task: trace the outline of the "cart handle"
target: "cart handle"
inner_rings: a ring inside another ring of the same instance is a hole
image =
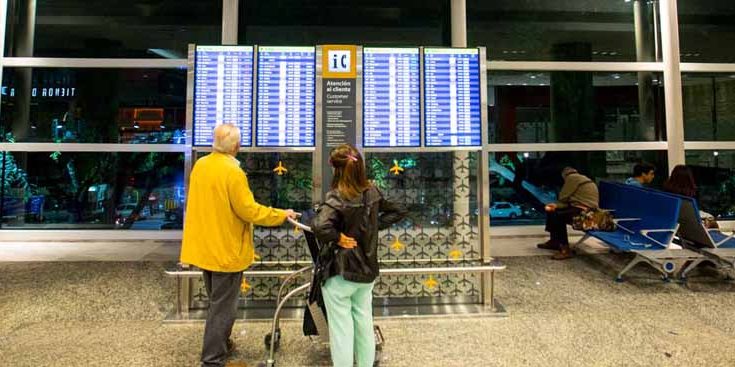
[[[301,230],[310,232],[312,231],[310,227],[301,223],[294,219],[290,218],[286,219],[293,225]]]

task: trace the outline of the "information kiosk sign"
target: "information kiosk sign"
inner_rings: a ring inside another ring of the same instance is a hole
[[[363,75],[364,81],[363,88],[364,92],[363,103],[363,146],[368,147],[417,147],[421,146],[420,131],[421,110],[420,105],[420,61],[418,48],[363,48]]]
[[[326,153],[330,149],[346,143],[356,145],[357,103],[357,47],[350,45],[321,45],[322,60],[321,75],[322,83],[321,87],[322,105],[323,141]]]
[[[313,147],[315,143],[315,47],[258,47],[256,127],[256,145],[260,147]]]
[[[318,123],[321,144],[316,149],[315,170],[319,169],[324,176],[313,185],[314,195],[318,202],[324,198],[331,185],[331,168],[329,164],[329,156],[332,149],[343,144],[350,144],[359,147],[357,125],[361,118],[360,113],[360,96],[361,88],[359,74],[359,67],[362,53],[359,47],[352,45],[321,45],[316,49],[319,60],[317,65],[318,75]]]
[[[227,123],[235,124],[240,128],[242,136],[241,146],[252,146],[253,69],[253,58],[254,54],[252,46],[197,46],[195,51],[194,92],[193,146],[211,146],[213,138],[212,134],[215,127],[220,124]]]
[[[424,93],[425,115],[425,144],[429,147],[482,146],[481,129],[481,106],[479,49],[433,48],[424,48]]]

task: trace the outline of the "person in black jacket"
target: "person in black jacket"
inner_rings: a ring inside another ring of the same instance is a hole
[[[364,161],[358,150],[347,144],[334,148],[330,155],[330,164],[333,168],[332,190],[327,193],[325,202],[320,207],[312,227],[317,238],[327,249],[332,261],[323,276],[322,293],[327,312],[330,336],[330,346],[333,364],[339,367],[352,367],[355,355],[359,367],[373,366],[375,355],[372,309],[372,293],[374,282],[379,273],[378,252],[378,231],[387,228],[403,219],[407,213],[401,206],[384,199],[380,192],[366,177]]]

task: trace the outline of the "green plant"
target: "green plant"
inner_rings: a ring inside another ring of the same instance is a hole
[[[2,152],[2,155],[0,169],[4,173],[2,176],[2,189],[6,194],[12,189],[19,189],[22,191],[24,200],[28,200],[37,191],[35,186],[29,183],[27,172],[20,167],[11,152]],[[11,133],[7,133],[5,137],[9,143],[15,143],[15,139]]]
[[[372,177],[374,184],[381,190],[385,190],[388,186],[386,179],[388,169],[385,165],[379,158],[375,157],[371,157],[368,161],[368,165],[369,173]]]

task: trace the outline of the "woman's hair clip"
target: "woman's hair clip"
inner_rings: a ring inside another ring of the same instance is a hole
[[[358,158],[353,155],[349,154],[348,153],[347,157],[354,162],[357,162],[358,160]]]

